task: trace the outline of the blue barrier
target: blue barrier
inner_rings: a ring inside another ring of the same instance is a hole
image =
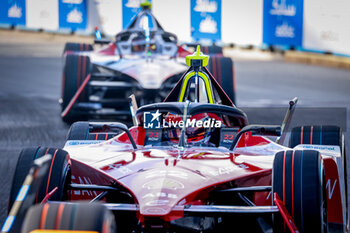
[[[191,32],[192,38],[196,40],[205,39],[209,39],[215,41],[221,40],[221,0],[191,0]]]
[[[59,0],[59,28],[62,29],[66,29],[68,28],[74,30],[74,31],[78,29],[86,29],[87,25],[87,4],[86,0]]]
[[[263,5],[263,43],[270,45],[299,46],[303,45],[302,44],[303,20],[303,0],[264,0]]]
[[[0,3],[0,22],[1,24],[20,25],[25,25],[26,23],[26,9],[25,0],[1,0]]]

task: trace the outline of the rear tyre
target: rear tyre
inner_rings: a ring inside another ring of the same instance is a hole
[[[108,125],[97,130],[91,129],[90,130],[89,122],[85,122],[81,121],[82,122],[76,122],[72,124],[67,135],[66,141],[67,140],[107,140],[112,138],[118,135],[120,133],[118,132],[113,132],[109,130]]]
[[[308,150],[290,150],[276,153],[273,165],[273,172],[272,193],[276,192],[279,196],[300,232],[326,232],[327,228],[327,221],[326,200],[324,200],[324,191],[323,180],[324,176],[323,165],[320,153],[316,151]],[[274,217],[274,232],[289,232],[288,227],[284,226],[284,222],[280,214],[276,214]]]
[[[235,89],[235,84],[234,65],[232,59],[227,57],[213,56],[209,59],[209,63],[208,68],[211,73],[234,104],[236,104]]]
[[[328,145],[333,145],[340,146],[343,152],[344,147],[343,140],[343,135],[342,131],[339,127],[327,125],[323,126],[314,125],[316,126],[301,126],[293,128],[291,134],[289,145],[292,148],[300,144],[305,144]]]
[[[204,54],[215,55],[221,55],[223,54],[223,50],[222,47],[215,45],[211,45],[213,46],[202,46],[202,50]]]
[[[87,56],[83,56],[75,54],[68,54],[65,58],[65,63],[63,72],[62,83],[62,101],[61,105],[62,109],[62,113],[66,109],[70,102],[86,79],[91,72],[91,67],[90,58]],[[71,123],[82,116],[76,113],[71,109],[66,116],[63,116],[63,120],[68,123]],[[82,102],[88,102],[88,94],[86,88],[80,93],[79,97],[75,101],[75,103]]]
[[[36,229],[46,229],[85,231],[93,231],[103,233],[112,233],[116,232],[116,227],[114,217],[113,215],[106,207],[99,203],[47,203],[44,205],[36,205],[30,208],[27,213],[24,222],[21,233],[29,233]]]
[[[298,145],[303,144],[327,145],[330,146],[339,146],[341,151],[345,182],[345,196],[346,206],[348,209],[348,197],[347,192],[348,194],[347,171],[347,161],[345,144],[344,139],[344,135],[340,127],[337,126],[327,125],[322,126],[316,125],[312,126],[304,126],[294,127],[291,132],[289,143],[289,147],[293,148]],[[348,211],[346,211],[347,215],[347,219],[349,219],[348,215]]]
[[[314,125],[316,126],[304,126],[294,127],[291,132],[289,143],[289,148],[293,148],[298,145],[303,144],[327,145],[330,146],[339,146],[342,154],[342,159],[345,179],[347,176],[346,155],[344,139],[344,135],[340,127],[328,125],[322,126]]]
[[[52,154],[52,158],[50,162],[50,168],[47,174],[43,178],[42,182],[36,197],[35,203],[38,203],[42,201],[46,195],[56,187],[59,189],[51,196],[50,200],[60,201],[67,198],[68,193],[66,190],[66,184],[70,183],[70,159],[68,153],[64,150],[52,148],[44,148],[38,147],[36,148],[31,148],[23,149],[20,154],[17,163],[10,193],[9,204],[8,206],[10,210],[25,179],[35,159],[39,158],[48,154]]]
[[[75,43],[69,42],[65,44],[64,51],[63,53],[75,52],[88,51],[93,51],[93,46],[91,44],[81,43]]]
[[[76,122],[72,124],[68,132],[66,140],[88,140],[89,138],[89,122]]]

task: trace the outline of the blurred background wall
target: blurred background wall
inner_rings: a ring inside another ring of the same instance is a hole
[[[340,55],[350,56],[350,13],[350,1],[346,0],[288,0],[158,0],[152,0],[152,10],[165,30],[175,33],[181,41],[190,41],[207,40],[217,42],[221,42],[243,46],[253,46],[257,47],[280,46],[280,48],[332,53]],[[69,33],[73,31],[80,34],[92,34],[96,26],[107,36],[113,36],[127,26],[131,19],[139,10],[141,0],[0,0],[0,27],[13,27],[32,30],[41,30],[54,32]]]

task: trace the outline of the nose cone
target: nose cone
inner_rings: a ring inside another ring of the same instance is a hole
[[[248,172],[244,169],[231,163],[229,159],[213,160],[202,161],[198,160],[177,160],[174,158],[168,159],[159,159],[138,164],[138,168],[130,166],[130,174],[119,178],[118,181],[131,190],[138,201],[140,209],[140,214],[147,216],[163,216],[168,214],[172,211],[173,207],[179,203],[186,204],[192,201],[188,199],[183,203],[184,198],[188,198],[194,193],[217,184],[226,182]]]
[[[160,167],[148,170],[122,178],[120,181],[127,185],[133,192],[139,202],[140,210],[140,214],[147,216],[159,216],[168,214],[176,204],[188,194],[194,191],[194,187],[203,182],[206,178],[187,170],[182,169],[178,167]]]
[[[138,80],[142,87],[146,89],[159,89],[162,84],[164,80],[163,76],[162,78],[162,73],[165,73],[164,67],[157,63],[146,62],[142,63],[141,63],[139,67],[137,68],[136,69]]]
[[[147,217],[167,217],[173,214],[175,205],[186,205],[198,200],[197,198],[202,196],[214,186],[241,178],[249,174],[262,170],[254,166],[238,164],[232,161],[231,153],[207,150],[197,150],[192,148],[185,151],[180,151],[177,149],[161,150],[157,149],[149,149],[142,151],[138,151],[136,154],[128,153],[114,157],[107,161],[104,160],[104,165],[100,164],[98,166],[111,177],[130,191],[137,201],[141,215]],[[180,152],[184,154],[181,159],[176,159]],[[111,165],[105,167],[106,162]],[[176,207],[175,212],[180,211]]]
[[[187,68],[182,64],[173,60],[167,59],[159,59],[155,58],[151,60],[141,58],[139,59],[123,59],[116,63],[110,65],[110,68],[118,71],[128,75],[133,78],[137,80],[144,89],[156,89],[160,88],[164,81],[171,76],[183,73]]]

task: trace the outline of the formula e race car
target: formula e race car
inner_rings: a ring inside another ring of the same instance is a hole
[[[97,30],[98,39],[94,40],[96,44],[109,44],[94,51],[92,45],[86,44],[67,43],[64,50],[64,66],[62,78],[62,91],[60,100],[62,111],[61,115],[64,121],[70,122],[92,118],[130,118],[128,98],[131,94],[135,94],[137,103],[141,105],[162,101],[178,81],[183,73],[187,68],[184,62],[184,57],[189,54],[187,45],[178,45],[177,37],[173,33],[165,32],[150,10],[150,4],[142,4],[142,10],[136,16],[125,30],[116,35],[116,39],[113,43],[105,39],[101,39]],[[223,87],[233,102],[235,101],[235,86],[233,63],[231,59],[222,55],[222,48],[217,46],[209,46],[204,49],[213,54],[209,67],[216,76],[218,81]]]
[[[30,232],[42,232],[46,229],[93,232],[286,232],[346,232],[348,228],[346,177],[344,138],[340,128],[333,126],[303,126],[295,128],[291,131],[289,147],[283,146],[288,125],[297,100],[291,101],[283,126],[263,125],[249,125],[246,114],[235,106],[206,67],[209,58],[198,51],[185,59],[189,68],[163,102],[146,105],[134,110],[134,126],[129,129],[121,123],[76,122],[71,126],[64,149],[37,147],[23,150],[19,157],[11,191],[9,206],[11,210],[3,228],[5,232]],[[46,172],[36,170],[46,157]],[[41,203],[27,209],[32,203]],[[40,178],[42,182],[36,182],[35,176]],[[23,180],[30,169],[29,175]]]

